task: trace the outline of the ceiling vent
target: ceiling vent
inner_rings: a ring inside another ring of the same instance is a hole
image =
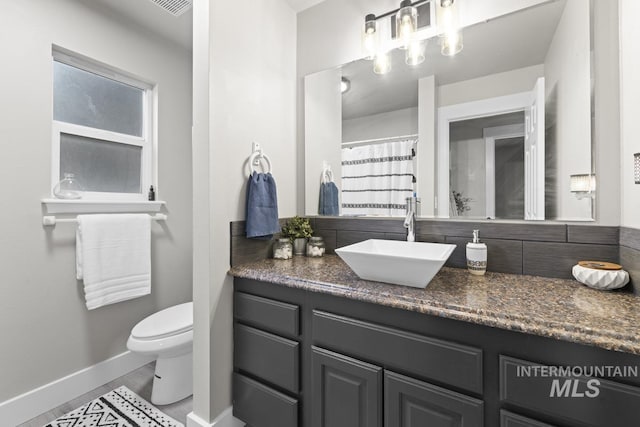
[[[175,16],[180,16],[192,7],[193,0],[149,0],[153,3],[160,7],[164,10]]]

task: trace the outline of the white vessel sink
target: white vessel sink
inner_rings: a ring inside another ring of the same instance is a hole
[[[399,241],[370,239],[362,242],[336,249],[335,251],[350,268],[362,279],[421,288],[425,288],[444,264],[457,245],[447,244]]]

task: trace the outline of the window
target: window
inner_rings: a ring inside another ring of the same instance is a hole
[[[153,137],[152,129],[153,87],[149,84],[135,79],[91,60],[54,49],[53,54],[53,127],[52,188],[68,173],[73,173],[83,189],[83,199],[100,200],[146,200],[147,191],[152,184],[153,170]]]

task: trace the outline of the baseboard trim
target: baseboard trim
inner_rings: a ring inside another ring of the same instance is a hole
[[[0,419],[3,425],[17,425],[27,421],[58,406],[145,365],[153,360],[154,358],[127,351],[116,356],[86,368],[0,403]]]
[[[207,422],[192,412],[187,415],[187,420],[186,427],[244,427],[245,423],[239,420],[233,416],[233,411],[231,406],[222,412],[211,424]]]

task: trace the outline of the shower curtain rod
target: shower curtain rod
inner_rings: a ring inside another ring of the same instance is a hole
[[[410,135],[405,135],[390,137],[381,138],[365,140],[344,142],[340,145],[343,147],[380,143],[389,142],[397,140],[416,138],[420,135],[416,134],[412,134]]]

